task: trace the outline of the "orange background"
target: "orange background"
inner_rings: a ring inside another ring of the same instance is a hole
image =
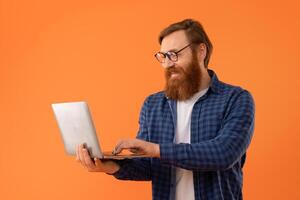
[[[119,181],[105,174],[88,173],[71,157],[65,155],[58,128],[50,106],[52,102],[85,100],[89,103],[103,148],[110,150],[120,138],[134,137],[137,131],[139,110],[146,96],[163,88],[164,84],[163,70],[153,56],[159,48],[157,37],[160,31],[169,24],[186,18],[193,18],[202,22],[214,45],[214,50],[210,66],[223,81],[244,87],[252,93],[256,102],[256,127],[244,170],[244,196],[246,200],[300,199],[299,190],[299,124],[299,68],[300,22],[299,5],[296,1],[262,1],[258,0],[246,1],[164,1],[160,0],[148,1],[92,1],[50,0],[46,1],[24,0],[0,0],[0,130],[0,199],[7,199],[103,199],[151,199],[151,182]]]

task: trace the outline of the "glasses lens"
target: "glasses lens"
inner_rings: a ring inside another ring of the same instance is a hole
[[[159,52],[155,54],[156,59],[161,63],[163,63],[165,60],[165,55]]]
[[[174,52],[167,52],[167,54],[166,52],[167,56],[171,61],[176,62],[178,58],[176,53]]]

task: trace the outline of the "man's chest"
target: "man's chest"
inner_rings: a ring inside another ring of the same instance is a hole
[[[169,105],[162,106],[158,108],[153,108],[151,112],[148,114],[147,121],[147,127],[151,142],[164,143],[174,142],[177,125],[179,123],[190,124],[188,128],[190,129],[190,142],[195,143],[203,141],[212,139],[218,136],[218,131],[222,128],[225,115],[226,104],[222,102],[218,101],[200,101],[195,104],[188,115],[191,116],[177,115],[177,107]],[[190,118],[190,122],[187,123],[188,118]]]

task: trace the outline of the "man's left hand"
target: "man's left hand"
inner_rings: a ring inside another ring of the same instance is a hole
[[[159,144],[148,142],[138,139],[128,139],[124,140],[121,140],[116,146],[113,152],[113,154],[118,154],[122,152],[122,150],[126,149],[134,153],[144,155],[146,156],[159,158],[160,157],[160,153]]]

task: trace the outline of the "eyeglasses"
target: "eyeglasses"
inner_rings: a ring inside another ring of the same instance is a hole
[[[165,52],[167,53],[159,52],[154,55],[157,60],[161,63],[164,63],[166,59],[166,57],[173,62],[177,62],[178,60],[178,53],[182,51],[191,45],[193,43],[191,43],[187,45],[181,49],[175,52],[171,51]]]

